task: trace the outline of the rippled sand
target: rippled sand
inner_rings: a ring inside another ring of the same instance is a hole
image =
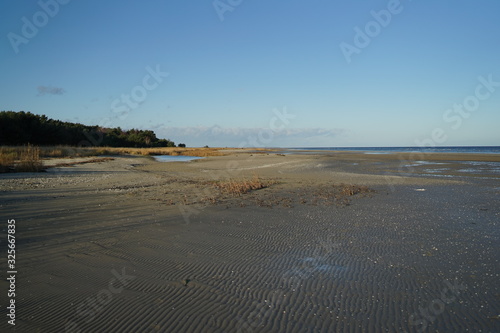
[[[39,174],[0,174],[0,203],[3,220],[16,218],[18,281],[16,328],[18,332],[277,332],[463,332],[500,332],[500,262],[500,178],[494,168],[484,167],[499,162],[496,156],[435,155],[413,158],[407,155],[370,155],[343,153],[324,153],[320,155],[287,155],[242,153],[183,163],[160,163],[144,157],[116,157],[113,161],[58,168]],[[236,197],[219,195],[211,184],[219,180],[251,177],[255,175],[275,181],[271,187]],[[330,200],[329,187],[341,183],[367,185],[377,192],[362,197],[352,196],[347,203]],[[0,331],[8,329],[5,306],[1,307]],[[4,279],[0,284],[3,295],[8,288]],[[2,260],[0,270],[6,271],[6,260]],[[6,253],[6,242],[1,242],[2,253]],[[428,173],[432,166],[443,170]],[[463,172],[464,165],[475,170]]]

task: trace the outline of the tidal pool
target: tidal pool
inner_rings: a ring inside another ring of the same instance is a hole
[[[179,155],[175,156],[169,155],[160,155],[156,156],[153,156],[157,161],[162,162],[188,162],[194,160],[202,159],[205,157],[187,156]]]

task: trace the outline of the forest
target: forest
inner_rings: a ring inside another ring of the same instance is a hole
[[[115,128],[106,128],[98,126],[90,126],[77,123],[67,122],[51,119],[44,115],[37,115],[30,112],[18,111],[0,111],[0,145],[6,145],[13,146],[29,144],[43,146],[63,145],[84,147],[88,146],[115,147],[135,147],[139,148],[156,147],[175,147],[175,143],[167,139],[158,139],[154,131],[134,129],[124,130],[119,127]],[[179,144],[179,147],[185,147],[185,144]]]

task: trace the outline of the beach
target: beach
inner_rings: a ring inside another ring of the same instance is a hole
[[[360,152],[274,151],[233,149],[223,151],[224,156],[212,156],[188,162],[159,162],[149,157],[132,155],[112,156],[104,161],[63,166],[56,165],[75,159],[46,160],[47,173],[0,173],[0,204],[3,231],[6,235],[8,220],[15,219],[16,253],[15,328],[7,322],[9,311],[2,300],[0,330],[24,332],[383,332],[500,332],[500,154],[364,154]],[[236,195],[221,190],[230,182],[260,183],[262,188]],[[3,296],[9,288],[9,282],[3,278],[0,285]],[[7,244],[5,236],[0,243],[6,258]],[[5,258],[0,265],[1,272],[9,271]]]

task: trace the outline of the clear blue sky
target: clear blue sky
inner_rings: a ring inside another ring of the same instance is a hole
[[[161,137],[192,146],[400,146],[415,146],[423,143],[441,145],[500,145],[500,67],[500,2],[496,0],[467,1],[463,0],[431,1],[417,0],[385,1],[275,1],[271,0],[131,1],[59,0],[36,1],[3,1],[0,5],[0,103],[0,110],[29,111],[57,119],[112,127],[152,129]],[[468,104],[460,113],[453,104]],[[156,81],[148,72],[161,71]],[[285,112],[290,116],[280,119],[276,114]],[[494,82],[485,85],[477,77]],[[47,4],[45,11],[39,4]]]

